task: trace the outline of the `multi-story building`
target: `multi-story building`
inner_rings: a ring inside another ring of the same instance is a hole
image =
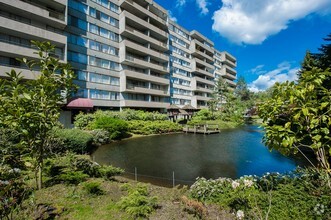
[[[49,41],[56,46],[55,56],[64,62],[70,62],[77,75],[75,82],[80,88],[75,97],[91,99],[95,108],[119,110],[123,108],[136,108],[163,111],[171,104],[175,104],[181,107],[189,104],[196,108],[207,108],[207,102],[211,97],[215,81],[219,76],[223,77],[231,87],[235,87],[236,71],[236,59],[227,52],[220,52],[214,48],[214,43],[197,31],[188,31],[168,18],[168,11],[151,0],[33,0],[0,0],[0,76],[4,76],[4,72],[9,72],[12,67],[22,71],[26,78],[33,79],[35,76],[25,69],[15,58],[20,57],[36,58],[30,40]]]
[[[18,0],[0,0],[0,76],[5,76],[5,73],[14,68],[23,75],[26,79],[32,79],[36,77],[37,72],[34,74],[23,65],[15,59],[25,57],[32,59],[39,56],[34,54],[35,50],[30,40],[49,41],[56,46],[55,54],[53,54],[63,62],[67,62],[67,38],[64,33],[64,30],[67,25],[67,0],[43,0],[45,1],[31,0],[22,1]]]
[[[222,52],[215,50],[214,58],[215,76],[216,79],[220,77],[222,77],[228,85],[230,89],[235,89],[236,85],[237,84],[233,81],[236,80],[236,76],[237,72],[234,68],[235,68],[237,64],[236,62],[236,58],[227,52],[226,51]]]

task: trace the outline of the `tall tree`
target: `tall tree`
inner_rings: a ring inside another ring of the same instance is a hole
[[[248,88],[248,86],[244,77],[242,76],[241,75],[238,79],[235,91],[235,93],[241,100],[242,101],[246,101],[250,99],[251,98],[251,94]]]
[[[60,91],[66,91],[66,94],[70,94],[75,87],[72,81],[74,76],[73,72],[68,64],[60,63],[58,59],[53,58],[51,55],[56,48],[48,42],[32,42],[39,48],[39,59],[30,61],[24,58],[22,60],[32,71],[37,68],[39,72],[34,74],[38,77],[34,80],[26,81],[14,70],[7,74],[8,79],[0,79],[0,126],[18,131],[21,137],[20,144],[26,147],[30,155],[35,161],[35,175],[37,187],[40,189],[42,186],[42,177],[43,161],[46,155],[45,149],[49,136],[49,132],[58,121],[60,110],[60,104],[63,103],[64,98]]]
[[[321,69],[331,68],[331,43],[326,43],[328,44],[322,44],[320,48],[318,48],[319,51],[320,52],[314,55],[317,60],[318,60],[318,64]],[[331,32],[324,40],[328,42],[331,42]]]

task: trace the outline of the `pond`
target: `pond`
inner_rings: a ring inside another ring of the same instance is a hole
[[[285,157],[275,151],[270,152],[266,146],[262,143],[263,130],[257,126],[252,125],[248,125],[237,129],[225,130],[218,134],[207,135],[197,134],[180,134],[158,135],[129,139],[102,146],[97,149],[92,156],[95,161],[101,164],[109,164],[120,167],[125,169],[127,176],[133,177],[136,172],[138,180],[152,182],[156,184],[169,185],[172,183],[174,175],[176,184],[192,184],[197,177],[213,178],[224,177],[237,178],[244,175],[262,175],[267,172],[278,172],[283,173],[289,171],[294,170],[297,165],[302,166],[307,166],[308,164],[303,158]]]

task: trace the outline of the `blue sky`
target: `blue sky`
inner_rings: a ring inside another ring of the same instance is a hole
[[[237,58],[238,66],[237,68],[238,76],[244,76],[252,91],[259,91],[270,87],[276,82],[280,82],[296,79],[296,73],[305,54],[306,50],[317,52],[317,48],[324,42],[323,39],[327,34],[331,33],[331,0],[154,0],[159,4],[168,10],[174,20],[189,31],[195,29],[215,42],[215,48],[228,51]]]

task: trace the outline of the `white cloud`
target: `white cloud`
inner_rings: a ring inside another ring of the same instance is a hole
[[[201,15],[205,15],[209,13],[209,11],[207,7],[208,3],[206,0],[196,0],[196,3],[200,10],[201,10],[200,13]]]
[[[168,10],[169,19],[175,22],[177,22],[178,21],[176,17],[175,18],[170,10]]]
[[[296,67],[292,67],[290,63],[288,62],[284,62],[280,64],[279,64],[276,69],[266,72],[266,71],[262,74],[259,75],[258,78],[248,85],[249,89],[254,92],[263,91],[269,88],[275,84],[276,82],[295,81],[297,80],[297,74],[300,68]],[[260,71],[262,71],[262,68],[260,68]]]
[[[267,72],[263,70],[264,65],[259,65],[248,71],[250,73],[257,74],[261,74]]]
[[[176,0],[176,8],[180,8],[184,6],[186,4],[186,0]]]
[[[213,19],[214,21],[212,29],[217,32],[222,36],[237,44],[259,44],[261,43],[270,36],[275,34],[287,28],[288,24],[292,21],[301,19],[310,14],[316,12],[325,12],[327,8],[331,8],[331,0],[248,0],[222,0],[223,4],[221,8],[214,12]]]

